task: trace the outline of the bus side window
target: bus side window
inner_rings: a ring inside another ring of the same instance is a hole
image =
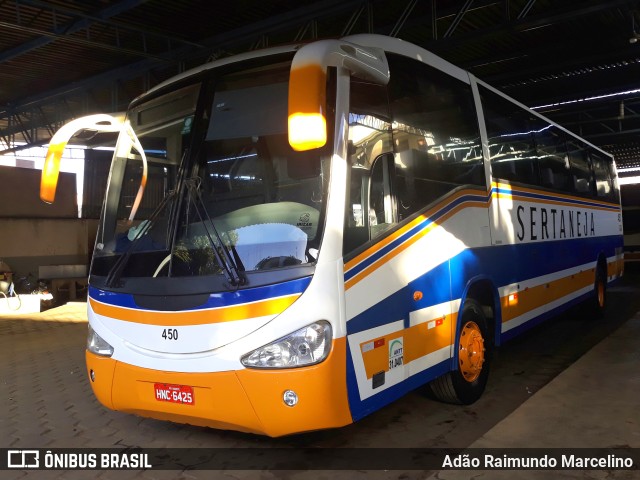
[[[534,138],[534,130],[540,128],[538,119],[516,105],[489,90],[483,86],[479,86],[489,141],[492,174],[494,178],[536,185],[540,184],[536,148]],[[546,181],[552,181],[549,176]]]
[[[572,178],[574,185],[574,190],[577,194],[585,196],[593,196],[595,192],[593,179],[586,150],[576,143],[570,140],[567,144],[567,152],[570,162]]]
[[[596,197],[602,200],[617,201],[612,176],[612,172],[611,167],[606,159],[596,153],[592,152],[591,156],[596,186]]]
[[[574,183],[571,174],[570,162],[567,154],[564,136],[555,126],[549,125],[537,130],[534,135],[535,138],[541,182],[541,186],[567,192],[574,192]]]
[[[391,73],[389,86],[390,106],[392,112],[396,178],[395,185],[398,201],[398,215],[401,220],[420,210],[460,185],[486,185],[476,112],[470,85],[428,65],[403,56],[389,53],[388,58]]]
[[[375,160],[371,172],[369,202],[369,206],[370,238],[373,239],[395,224],[395,212],[391,181],[393,177],[393,158],[390,154],[386,154],[379,157]]]
[[[348,162],[349,166],[343,245],[343,252],[347,254],[360,247],[395,223],[394,203],[391,193],[392,162],[388,153],[392,151],[391,130],[386,87],[369,83],[353,78],[351,82],[348,142],[349,142]]]

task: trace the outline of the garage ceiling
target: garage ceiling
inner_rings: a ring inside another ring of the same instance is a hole
[[[168,77],[217,57],[273,45],[368,32],[392,35],[423,46],[500,89],[616,155],[620,167],[640,164],[640,1],[536,0],[274,0],[270,1],[236,0],[223,2],[206,0],[88,0],[82,1],[0,0],[0,153],[14,152],[27,146],[47,144],[54,130],[68,120],[88,113],[122,111],[134,97]]]

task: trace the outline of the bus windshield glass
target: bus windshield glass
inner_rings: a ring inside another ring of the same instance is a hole
[[[320,247],[322,214],[325,206],[330,157],[324,149],[302,152],[295,152],[287,142],[287,104],[289,63],[214,74],[195,83],[135,105],[127,114],[128,129],[120,135],[110,173],[91,272],[94,282],[104,278],[107,286],[116,287],[129,279],[216,276],[227,279],[233,285],[243,284],[247,274],[258,271],[291,269],[296,266],[314,264]],[[146,169],[147,174],[142,200],[133,220],[129,218]]]

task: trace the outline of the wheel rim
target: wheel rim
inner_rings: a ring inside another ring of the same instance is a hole
[[[485,358],[484,338],[478,325],[472,321],[468,321],[462,328],[460,335],[458,356],[459,362],[459,369],[464,379],[468,382],[473,382],[478,378],[481,372]]]
[[[597,298],[598,304],[600,308],[604,308],[605,302],[605,288],[604,283],[601,279],[598,281],[597,288]]]

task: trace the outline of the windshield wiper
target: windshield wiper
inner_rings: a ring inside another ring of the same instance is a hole
[[[200,190],[201,179],[198,177],[188,179],[185,184],[200,221],[204,227],[205,232],[217,261],[231,285],[237,287],[246,284],[246,277],[243,272],[244,268],[239,256],[232,245],[226,246],[221,236],[217,230],[207,210],[201,195]],[[206,216],[206,220],[202,217],[201,209]],[[216,245],[216,241],[220,246],[221,254]],[[230,249],[233,249],[234,256],[231,255]],[[211,234],[208,227],[211,227]]]
[[[124,251],[111,268],[108,273],[105,283],[106,287],[113,287],[115,283],[119,280],[126,265],[137,244],[151,229],[155,224],[160,214],[168,203],[170,199],[176,195],[176,191],[172,190],[163,198],[144,225],[136,234]]]

